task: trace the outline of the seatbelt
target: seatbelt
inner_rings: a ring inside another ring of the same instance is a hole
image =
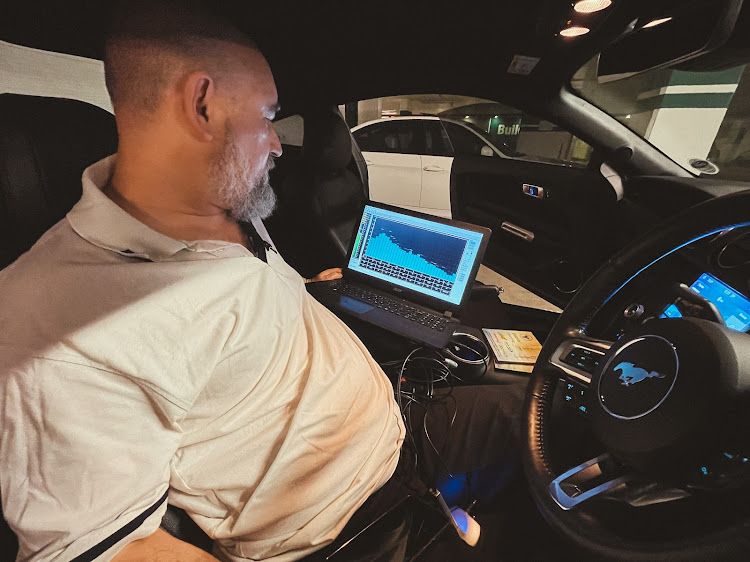
[[[138,529],[147,518],[154,513],[167,501],[168,495],[168,489],[161,498],[154,504],[130,522],[112,534],[72,560],[72,562],[91,562],[104,553],[116,544]]]
[[[239,224],[245,234],[250,240],[253,246],[253,250],[258,258],[267,263],[267,251],[270,250],[275,251],[272,245],[260,236],[253,224],[249,222],[240,221]]]

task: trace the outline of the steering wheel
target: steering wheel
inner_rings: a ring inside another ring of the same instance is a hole
[[[627,296],[631,281],[679,249],[723,230],[750,225],[750,190],[709,200],[671,219],[610,259],[578,292],[561,315],[544,344],[529,382],[524,409],[524,466],[534,501],[549,524],[594,557],[636,560],[731,558],[750,553],[750,431],[750,335],[727,329],[719,317],[716,322],[691,318],[653,319],[614,342],[600,339],[588,329],[593,318],[612,298]],[[593,455],[569,461],[566,449],[575,437],[565,434],[559,403],[567,388],[586,397],[581,406]],[[748,449],[738,450],[738,442],[748,442]]]

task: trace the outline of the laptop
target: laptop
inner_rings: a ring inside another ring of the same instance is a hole
[[[370,201],[364,208],[357,228],[352,238],[342,279],[308,284],[307,289],[316,299],[335,313],[352,316],[420,343],[440,349],[446,346],[459,323],[460,312],[469,297],[491,233],[487,228],[407,210]]]

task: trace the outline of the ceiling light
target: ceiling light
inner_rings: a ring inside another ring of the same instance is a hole
[[[612,4],[612,0],[579,0],[574,6],[574,11],[581,13],[591,13],[603,10],[611,6]]]
[[[669,21],[673,18],[671,17],[665,17],[667,18],[656,19],[651,21],[643,26],[643,28],[651,28],[660,25]]]
[[[560,35],[567,37],[575,37],[583,35],[589,33],[590,29],[585,27],[577,26],[573,26],[567,28],[560,31]]]

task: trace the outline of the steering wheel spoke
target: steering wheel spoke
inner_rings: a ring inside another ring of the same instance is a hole
[[[583,336],[565,339],[550,356],[549,363],[565,376],[585,385],[589,385],[596,370],[601,367],[603,357],[613,344],[609,341],[590,338]]]
[[[557,505],[565,511],[573,509],[581,503],[598,497],[629,504],[634,507],[641,507],[678,500],[691,496],[692,492],[684,487],[677,487],[661,483],[627,470],[612,460],[608,453],[604,453],[569,470],[553,480],[549,486],[549,493]]]
[[[633,479],[631,475],[623,473],[616,464],[612,462],[609,454],[605,453],[587,461],[565,472],[553,480],[549,485],[549,492],[552,498],[560,508],[567,511],[586,501],[603,494],[609,493],[623,486],[629,481]]]

